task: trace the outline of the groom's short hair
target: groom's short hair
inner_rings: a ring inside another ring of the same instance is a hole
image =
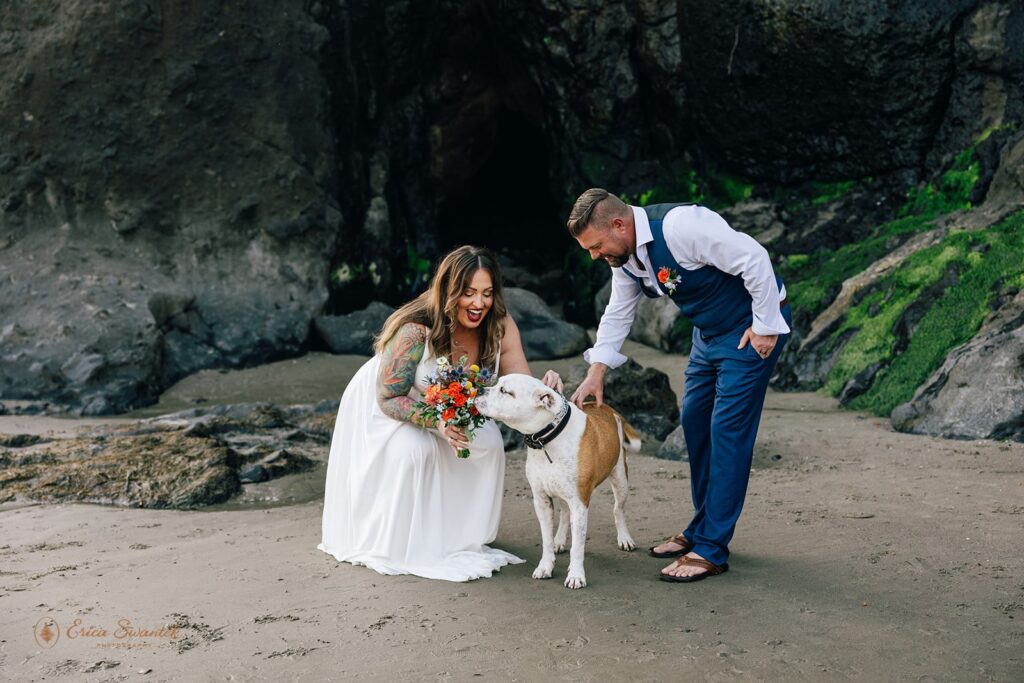
[[[628,211],[628,207],[623,201],[613,194],[602,188],[591,188],[582,193],[577,199],[570,213],[567,223],[567,228],[571,236],[576,238],[592,224],[599,228],[609,217],[625,215]]]

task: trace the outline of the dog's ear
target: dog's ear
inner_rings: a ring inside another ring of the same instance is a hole
[[[538,389],[534,394],[535,403],[539,406],[551,410],[555,404],[555,394],[550,388],[545,387],[542,389]]]

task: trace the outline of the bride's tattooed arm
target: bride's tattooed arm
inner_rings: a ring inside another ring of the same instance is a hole
[[[416,412],[414,406],[415,402],[408,394],[415,381],[416,370],[425,350],[426,329],[423,325],[409,323],[404,325],[399,331],[387,344],[383,350],[378,377],[377,390],[378,403],[385,414],[397,420],[410,422],[425,428],[433,428],[435,421],[433,417],[421,418]]]

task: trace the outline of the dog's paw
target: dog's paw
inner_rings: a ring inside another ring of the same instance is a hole
[[[583,574],[570,574],[563,583],[567,588],[574,589],[579,589],[583,588],[587,585],[585,575]]]
[[[635,542],[632,538],[627,536],[623,538],[618,539],[617,545],[620,550],[627,551],[631,551],[636,550],[637,546]]]
[[[548,579],[552,577],[553,567],[544,565],[539,565],[534,571],[532,575],[534,579]]]
[[[566,545],[564,541],[561,542],[555,541],[553,547],[555,554],[563,554],[566,550]]]

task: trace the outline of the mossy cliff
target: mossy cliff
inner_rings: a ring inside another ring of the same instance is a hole
[[[984,192],[991,194],[991,200],[976,208],[981,171],[976,144],[957,154],[948,168],[932,180],[911,191],[895,219],[872,228],[864,240],[832,250],[779,256],[780,268],[799,319],[805,322],[797,332],[799,343],[786,354],[777,383],[781,387],[817,388],[839,398],[847,406],[887,416],[898,406],[911,400],[954,350],[966,344],[1024,288],[1024,203],[1020,194],[1008,201],[1003,185],[1019,174],[1014,150],[1024,145],[1020,141],[1005,146],[1002,177]],[[1022,370],[1012,363],[1004,382],[1017,382]],[[954,428],[938,430],[949,435],[958,435]]]

